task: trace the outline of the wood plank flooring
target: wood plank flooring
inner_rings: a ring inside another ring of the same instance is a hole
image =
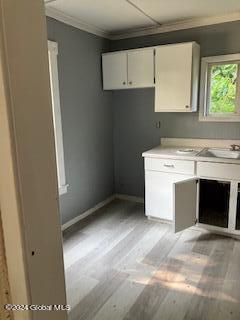
[[[213,234],[203,231],[189,229],[177,234],[172,233],[171,226],[147,219],[144,215],[144,208],[142,204],[119,200],[115,200],[110,204],[99,210],[93,215],[64,232],[63,240],[68,304],[72,305],[69,320],[213,320],[240,320],[240,240]]]

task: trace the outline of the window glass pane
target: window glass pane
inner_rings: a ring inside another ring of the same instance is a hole
[[[220,64],[212,65],[210,69],[210,79],[209,114],[219,114],[234,113],[236,110],[236,100],[237,84],[238,64],[234,63],[229,63],[227,64]]]

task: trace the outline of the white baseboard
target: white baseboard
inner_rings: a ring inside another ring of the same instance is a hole
[[[144,203],[144,199],[140,197],[131,196],[122,194],[114,194],[103,201],[99,203],[93,207],[89,209],[83,213],[70,220],[61,226],[62,230],[63,231],[70,227],[81,220],[92,214],[99,209],[103,207],[115,199],[119,199],[131,201],[139,203]]]
[[[64,224],[62,226],[62,231],[66,230],[66,229],[83,219],[92,214],[96,211],[109,203],[115,199],[115,195],[112,195],[103,201],[99,203],[93,207],[89,209],[83,213],[70,220]]]
[[[115,194],[115,198],[125,200],[131,201],[139,203],[144,203],[144,198],[133,196],[122,194]]]
[[[165,219],[163,219],[151,216],[147,216],[148,219],[150,220],[159,222],[163,224],[167,224],[172,225],[173,223],[173,221]]]

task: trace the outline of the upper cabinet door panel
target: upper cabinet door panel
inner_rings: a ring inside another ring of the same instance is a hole
[[[184,112],[195,111],[196,107],[196,100],[193,96],[197,95],[197,88],[196,83],[192,83],[193,79],[198,82],[198,75],[192,74],[198,72],[199,66],[199,57],[195,56],[199,50],[194,50],[196,45],[199,48],[197,44],[191,43],[182,43],[184,44],[166,45],[156,48],[155,66],[156,70],[155,108],[155,112]],[[197,68],[193,66],[198,64]]]
[[[190,105],[191,99],[191,79],[192,57],[192,48],[191,44],[184,45],[180,44],[181,45],[170,45],[162,46],[156,49],[156,84],[155,103],[156,111],[160,111],[164,110],[168,111],[172,109],[181,110]]]
[[[155,49],[152,48],[148,49],[129,51],[128,54],[128,87],[131,88],[135,88],[154,87],[154,50]]]
[[[104,90],[121,89],[122,89],[126,88],[127,84],[127,53],[125,52],[116,52],[118,53],[113,53],[103,54],[102,59],[103,81],[103,86]]]

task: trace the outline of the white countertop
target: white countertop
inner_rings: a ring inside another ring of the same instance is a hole
[[[210,162],[225,163],[240,164],[240,159],[221,158],[213,157],[199,156],[198,154],[204,149],[203,147],[187,146],[163,146],[159,145],[157,147],[147,151],[142,154],[143,157],[156,158],[172,159],[187,160],[201,161]],[[182,149],[191,149],[195,150],[193,152],[185,153],[180,152],[178,151]]]

